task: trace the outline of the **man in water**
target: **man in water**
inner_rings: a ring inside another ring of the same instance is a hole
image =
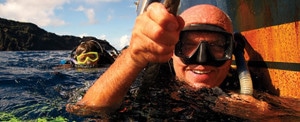
[[[148,8],[146,12],[137,17],[131,39],[130,45],[117,59],[109,68],[95,83],[87,92],[82,100],[76,104],[87,106],[93,108],[98,108],[104,111],[108,111],[117,109],[120,106],[124,96],[127,92],[132,83],[140,72],[146,67],[148,63],[154,62],[157,63],[166,62],[173,58],[174,69],[178,80],[186,83],[195,89],[199,89],[205,87],[214,87],[220,85],[227,75],[231,63],[232,41],[232,34],[233,30],[231,21],[227,14],[226,14],[217,7],[210,5],[199,5],[191,8],[182,13],[180,16],[174,16],[168,12],[162,4],[158,3],[153,3]],[[176,45],[180,39],[180,44]]]
[[[185,84],[195,91],[204,88],[211,88],[219,86],[227,76],[231,65],[231,57],[234,43],[232,36],[233,30],[232,23],[228,15],[218,8],[214,6],[205,4],[194,6],[186,10],[178,16],[174,16],[167,11],[163,4],[157,3],[151,3],[144,13],[137,17],[133,31],[130,44],[109,68],[94,84],[86,93],[82,99],[74,105],[67,105],[67,111],[80,115],[85,115],[89,114],[93,111],[99,111],[103,113],[107,113],[115,111],[122,103],[123,99],[133,82],[141,71],[150,63],[159,63],[168,62],[172,57],[174,70],[176,77],[176,81]],[[250,96],[235,96],[235,98],[242,99],[248,103],[241,103],[236,105],[244,105],[248,108],[257,108],[255,109],[246,109],[252,113],[255,111],[259,111],[263,114],[270,106],[264,102],[259,101]],[[229,104],[231,100],[223,97],[217,100],[224,100],[228,103],[224,104],[220,101],[214,101],[217,107],[213,110],[226,112],[226,105],[234,106],[231,108],[240,108],[233,104]],[[240,112],[236,113],[236,109],[231,111],[227,110],[228,114],[235,114],[239,116],[249,116]]]

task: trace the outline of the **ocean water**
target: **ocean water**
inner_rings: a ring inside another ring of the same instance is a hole
[[[0,54],[0,121],[17,120],[25,120],[50,119],[66,119],[69,121],[80,121],[84,119],[70,114],[65,111],[65,106],[69,99],[74,96],[75,92],[79,89],[86,89],[91,84],[104,72],[106,68],[98,68],[82,70],[74,69],[60,69],[56,68],[61,60],[69,56],[70,51],[2,51]]]
[[[107,68],[77,69],[72,68],[68,69],[58,68],[60,61],[68,57],[70,51],[2,51],[0,54],[0,121],[90,121],[94,121],[94,118],[80,117],[66,112],[65,107],[67,103],[73,103],[79,100],[83,94]],[[119,112],[121,115],[114,116],[115,120],[141,120],[139,119],[154,121],[185,119],[196,120],[231,121],[253,120],[266,121],[274,120],[275,121],[300,121],[300,100],[291,98],[282,98],[263,93],[256,92],[253,99],[242,99],[235,95],[231,95],[219,89],[206,90],[202,90],[197,93],[187,91],[183,89],[173,92],[167,89],[161,89],[167,85],[161,82],[157,82],[156,88],[152,88],[150,92],[146,92],[150,97],[145,96],[133,98],[129,96],[125,104],[130,105],[125,107],[125,112]],[[134,89],[128,92],[135,93]],[[170,97],[172,99],[164,99]],[[138,77],[137,81],[141,80]],[[192,117],[199,117],[194,119]]]

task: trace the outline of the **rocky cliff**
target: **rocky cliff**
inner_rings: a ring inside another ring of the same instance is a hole
[[[84,40],[90,38],[97,39],[93,37],[83,38],[67,35],[60,36],[50,32],[48,32],[42,29],[36,25],[31,23],[27,23],[14,21],[1,18],[0,19],[0,51],[16,51],[37,50],[70,50],[77,46],[80,42],[80,40]],[[104,41],[106,40],[101,40]]]

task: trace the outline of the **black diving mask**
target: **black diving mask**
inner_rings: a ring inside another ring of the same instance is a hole
[[[179,57],[185,64],[194,64],[207,65],[216,66],[218,67],[222,65],[228,60],[230,60],[232,56],[233,46],[233,41],[232,34],[225,32],[223,29],[216,26],[203,24],[199,24],[195,25],[192,25],[184,28],[182,32],[180,34],[179,42],[176,44],[175,49],[175,55]],[[213,40],[197,40],[189,39],[186,35],[191,32],[200,33],[215,33],[217,37]]]

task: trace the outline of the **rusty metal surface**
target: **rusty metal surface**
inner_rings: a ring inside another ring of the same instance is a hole
[[[300,23],[299,2],[295,0],[274,0],[270,1],[263,0],[259,1],[255,0],[242,0],[237,2],[235,12],[231,12],[231,16],[235,25],[235,30],[241,31],[248,41],[248,45],[246,47],[246,57],[249,62],[265,63],[267,67],[261,67],[253,65],[250,68],[254,82],[258,88],[280,96],[300,98],[300,93],[296,91],[300,88],[300,54],[299,32],[300,28],[299,25]],[[276,65],[273,67],[269,67],[270,62]],[[291,67],[298,67],[293,70]],[[233,8],[228,10],[234,10]]]
[[[232,0],[226,5],[228,5],[226,10],[231,18],[232,18],[235,28],[236,31],[244,31],[249,30],[266,27],[288,23],[294,22],[300,20],[300,1],[298,0]]]
[[[271,26],[287,23],[298,21],[300,20],[300,0],[196,0],[198,1],[192,0],[182,0],[179,10],[179,14],[185,9],[196,4],[212,4],[218,7],[224,11],[230,16],[233,21],[235,31],[238,32],[261,28]]]

